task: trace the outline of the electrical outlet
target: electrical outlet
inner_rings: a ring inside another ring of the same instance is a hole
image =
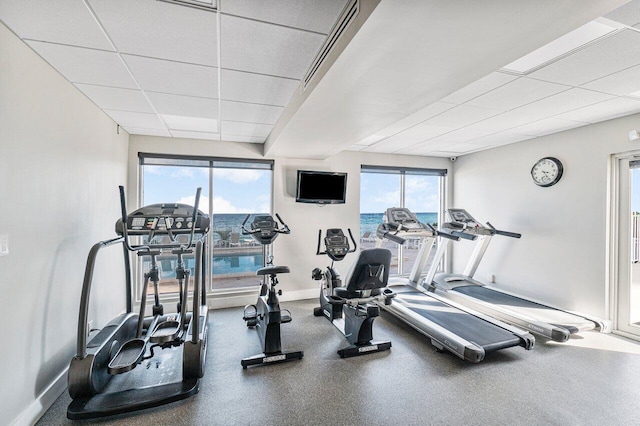
[[[89,320],[87,324],[87,327],[86,334],[88,338],[90,334],[92,329],[93,329],[93,320]]]
[[[495,283],[495,276],[494,274],[490,274],[488,278],[489,282],[491,283]]]
[[[0,235],[0,256],[5,256],[9,254],[9,235],[7,234],[2,234],[4,235]]]

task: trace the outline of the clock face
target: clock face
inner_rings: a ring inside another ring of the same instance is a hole
[[[544,187],[548,187],[557,183],[563,175],[563,168],[562,164],[558,159],[551,157],[545,157],[535,163],[531,171],[531,175],[534,182],[538,185]]]

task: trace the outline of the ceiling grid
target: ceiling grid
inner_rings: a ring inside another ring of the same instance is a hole
[[[37,0],[1,0],[0,21],[131,134],[264,143],[276,125],[288,125],[282,114],[346,4],[348,0],[219,0],[207,8],[181,5],[165,0],[59,0],[50,3]],[[398,104],[386,106],[391,122],[379,127],[359,117],[371,113],[380,99],[348,89],[334,96],[333,109],[343,111],[338,103],[361,106],[345,113],[331,112],[350,119],[360,136],[340,142],[340,149],[388,153],[441,156],[457,156],[640,112],[640,0],[633,0],[598,17],[567,28],[564,35],[497,69],[465,85],[461,84],[421,103],[394,89],[394,82],[372,78],[374,71],[357,62],[352,72],[379,85],[389,83],[388,92],[378,92]],[[429,8],[434,27],[445,24],[457,6],[453,4]],[[374,44],[379,51],[372,56],[401,51],[405,46],[385,46],[395,35],[390,33]],[[409,19],[393,0],[381,0],[382,5]],[[323,120],[330,115],[326,108],[319,113],[307,103],[306,110],[316,112],[314,119]],[[419,60],[416,51],[406,50],[406,67]],[[437,43],[424,46],[423,55],[438,49]],[[333,139],[328,129],[325,135],[312,135],[319,141]],[[427,8],[417,2],[408,2],[405,7]],[[445,60],[457,62],[455,49]],[[352,99],[360,97],[368,104],[363,107]],[[398,31],[406,24],[393,22]],[[567,51],[553,51],[563,44]],[[323,145],[310,139],[306,144]],[[434,74],[431,70],[424,70],[426,76]],[[314,90],[323,91],[321,83]]]

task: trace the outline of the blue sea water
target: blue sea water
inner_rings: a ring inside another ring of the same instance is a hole
[[[233,232],[240,232],[240,227],[247,214],[214,214],[212,227],[214,232],[217,230],[229,230]],[[375,233],[376,228],[383,220],[383,213],[362,213],[360,216],[360,234],[362,235],[366,232]],[[422,223],[437,224],[437,213],[433,212],[419,212],[415,214]],[[283,217],[286,223],[286,216]]]
[[[213,275],[223,275],[239,273],[253,272],[262,266],[262,255],[249,254],[245,255],[226,255],[213,257]],[[214,214],[213,221],[212,231],[221,230],[226,230],[227,232],[240,232],[240,227],[247,214]],[[383,221],[383,213],[364,213],[360,215],[360,236],[362,236],[367,232],[374,237],[377,226]],[[421,212],[415,214],[421,222],[435,225],[437,221],[437,213],[431,212]],[[163,278],[171,278],[175,276],[173,270],[175,263],[168,260],[162,265],[164,271]],[[187,268],[193,268],[193,258],[186,258]],[[214,240],[220,237],[214,234]]]
[[[361,237],[365,232],[370,232],[372,236],[375,235],[375,232],[379,224],[383,222],[383,213],[364,213],[360,215],[360,233]],[[421,222],[437,226],[437,213],[433,212],[420,212],[415,214]]]

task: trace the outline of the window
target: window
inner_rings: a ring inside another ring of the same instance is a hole
[[[242,235],[240,226],[247,215],[270,214],[272,194],[272,162],[194,157],[171,157],[140,153],[141,173],[141,205],[179,202],[194,205],[196,188],[201,187],[200,209],[212,217],[211,231],[208,236],[208,256],[212,279],[209,288],[215,291],[225,291],[257,286],[255,271],[263,265],[262,246],[256,243],[251,237]],[[175,279],[175,255],[164,253],[157,258],[161,269],[160,293],[173,293],[177,291],[177,283]],[[185,257],[185,263],[193,274],[194,261],[192,257]],[[142,259],[141,272],[149,269],[148,259]]]
[[[376,245],[376,228],[383,220],[383,215],[387,208],[394,207],[406,207],[416,214],[419,220],[437,227],[443,214],[444,180],[447,170],[397,168],[370,166],[362,166],[361,173],[360,208],[360,234],[361,248],[370,248]],[[418,253],[419,245],[408,241],[403,247],[385,239],[382,246],[391,250],[393,254],[390,273],[394,275],[404,275],[410,272]],[[427,262],[426,269],[430,268],[431,262]],[[435,247],[431,254],[432,259],[435,253]]]

